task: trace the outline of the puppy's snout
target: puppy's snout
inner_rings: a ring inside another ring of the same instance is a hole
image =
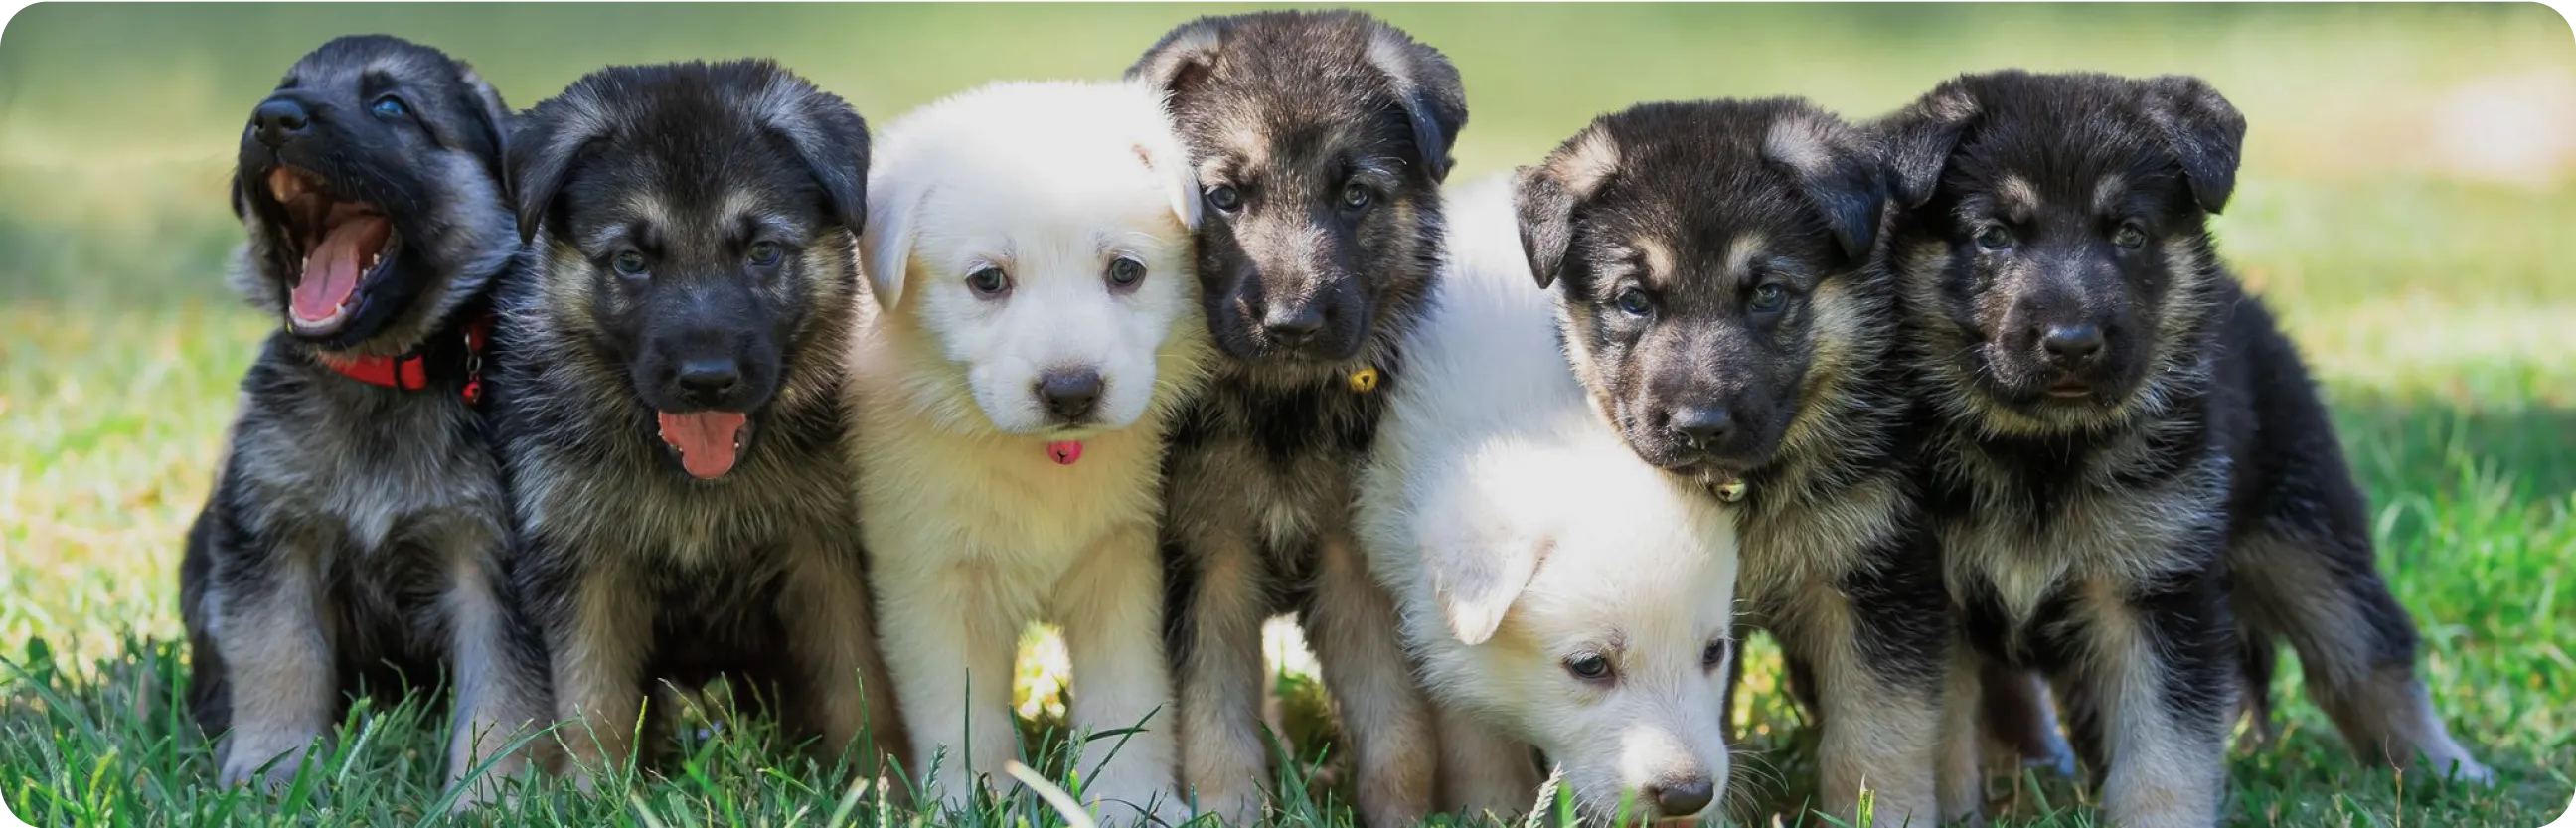
[[[1712,406],[1687,406],[1672,411],[1667,427],[1678,441],[1693,449],[1705,451],[1725,444],[1732,439],[1738,429],[1735,418],[1723,408]]]
[[[1642,792],[1646,799],[1654,803],[1659,816],[1668,818],[1694,815],[1707,807],[1715,796],[1715,782],[1702,771],[1688,774],[1675,774],[1648,784]]]
[[[2057,325],[2048,327],[2036,336],[2049,360],[2063,367],[2072,368],[2087,365],[2098,359],[2105,348],[2107,339],[2101,327],[2087,323],[2069,325]]]
[[[1307,302],[1295,304],[1274,304],[1268,309],[1263,322],[1265,331],[1274,342],[1284,346],[1300,346],[1312,339],[1326,324],[1326,315],[1322,302]]]
[[[691,404],[714,406],[732,394],[740,384],[742,374],[738,361],[728,358],[686,360],[681,363],[674,377],[674,383]]]
[[[1061,422],[1080,422],[1090,419],[1104,390],[1104,383],[1097,370],[1085,368],[1073,370],[1051,370],[1043,373],[1037,384],[1036,393],[1052,415]]]
[[[261,103],[254,112],[253,122],[259,141],[273,148],[280,147],[294,137],[303,133],[310,123],[310,114],[303,105],[286,97],[274,97]]]

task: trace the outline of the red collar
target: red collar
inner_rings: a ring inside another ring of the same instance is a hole
[[[328,352],[318,354],[318,362],[350,378],[375,385],[411,391],[429,388],[429,348],[425,346],[403,356],[350,355]],[[480,380],[481,356],[487,345],[493,320],[487,312],[464,327],[462,337],[464,345],[464,381],[460,394],[468,405],[478,404],[482,390]]]

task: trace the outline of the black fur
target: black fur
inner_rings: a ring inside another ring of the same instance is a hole
[[[1172,31],[1128,72],[1170,92],[1174,119],[1208,199],[1199,233],[1197,266],[1210,331],[1224,356],[1202,392],[1175,422],[1166,478],[1167,653],[1177,667],[1185,783],[1228,818],[1245,818],[1264,751],[1259,735],[1260,620],[1278,612],[1298,611],[1347,714],[1363,818],[1372,825],[1411,824],[1430,807],[1429,719],[1395,638],[1392,609],[1350,544],[1353,478],[1374,437],[1389,387],[1405,377],[1396,344],[1422,315],[1441,246],[1440,185],[1467,112],[1458,73],[1438,51],[1357,12],[1272,12],[1195,20]]]
[[[1539,283],[1559,291],[1573,368],[1640,457],[1669,472],[1729,490],[1741,483],[1742,619],[1773,632],[1801,670],[1814,669],[1826,730],[1820,797],[1825,810],[1849,819],[1864,781],[1878,791],[1880,820],[1914,809],[1918,824],[1932,819],[1932,758],[1948,629],[1935,559],[1908,486],[1916,437],[1902,366],[1892,359],[1896,283],[1870,256],[1889,183],[1877,152],[1857,131],[1800,100],[1650,103],[1599,118],[1538,167],[1522,168],[1516,196],[1524,247]]]
[[[779,703],[795,733],[822,735],[832,755],[869,726],[878,752],[901,750],[888,684],[876,657],[849,473],[840,456],[847,423],[838,401],[857,287],[853,234],[865,215],[866,125],[841,101],[766,60],[602,68],[532,110],[512,141],[511,166],[532,246],[529,266],[512,274],[498,293],[510,358],[493,380],[495,416],[521,534],[510,572],[549,648],[559,718],[567,722],[573,761],[585,774],[633,749],[625,740],[649,686],[665,680],[688,688],[729,672]],[[715,473],[688,465],[664,430],[674,415],[741,413],[738,452]],[[725,387],[691,386],[679,376],[712,363],[734,372]]]

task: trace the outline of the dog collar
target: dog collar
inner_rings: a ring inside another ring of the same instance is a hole
[[[369,384],[409,391],[423,390],[429,387],[430,345],[426,345],[402,356],[351,355],[325,352],[318,355],[319,362],[346,377]],[[478,316],[461,331],[463,379],[460,395],[468,405],[478,405],[482,389],[480,381],[481,356],[487,345],[493,320],[487,312]]]

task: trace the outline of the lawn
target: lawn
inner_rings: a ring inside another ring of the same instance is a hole
[[[2281,314],[2318,369],[2375,514],[2382,568],[2425,631],[2423,667],[2444,715],[2500,777],[2493,788],[2465,789],[2357,764],[2284,668],[2285,740],[2232,758],[2231,825],[2537,827],[2559,814],[2576,782],[2576,349],[2576,35],[2542,6],[1476,6],[1379,7],[1378,12],[1452,55],[1468,82],[1472,116],[1458,150],[1462,178],[1532,161],[1594,114],[1643,99],[1800,94],[1860,118],[1886,111],[1953,73],[2006,66],[2204,75],[2252,122],[2237,201],[2214,222],[2230,261]],[[990,78],[1111,76],[1192,8],[1168,6],[44,6],[24,10],[0,36],[0,799],[38,825],[438,823],[439,718],[411,708],[357,710],[332,747],[281,801],[215,788],[206,742],[173,711],[184,661],[174,594],[181,535],[204,495],[240,374],[268,325],[222,292],[223,257],[238,237],[222,195],[242,118],[294,58],[330,35],[383,30],[466,56],[523,108],[599,63],[773,55],[878,119]],[[583,795],[549,789],[477,818],[505,824],[770,825],[924,820],[829,766],[790,756],[760,725],[716,713],[673,745],[667,760]],[[1813,733],[1775,690],[1773,655],[1750,647],[1749,739],[1729,802],[1741,824],[1825,825],[1797,808],[1813,769]],[[1280,679],[1287,733],[1300,757],[1279,822],[1346,825],[1329,754],[1310,780],[1330,718],[1293,652]],[[2096,824],[2083,794],[2056,780],[2000,780],[1994,790],[2002,825]],[[1053,740],[1062,689],[1043,657],[1022,675],[1032,736]],[[1024,796],[958,817],[981,824],[1058,824],[1052,811]]]

